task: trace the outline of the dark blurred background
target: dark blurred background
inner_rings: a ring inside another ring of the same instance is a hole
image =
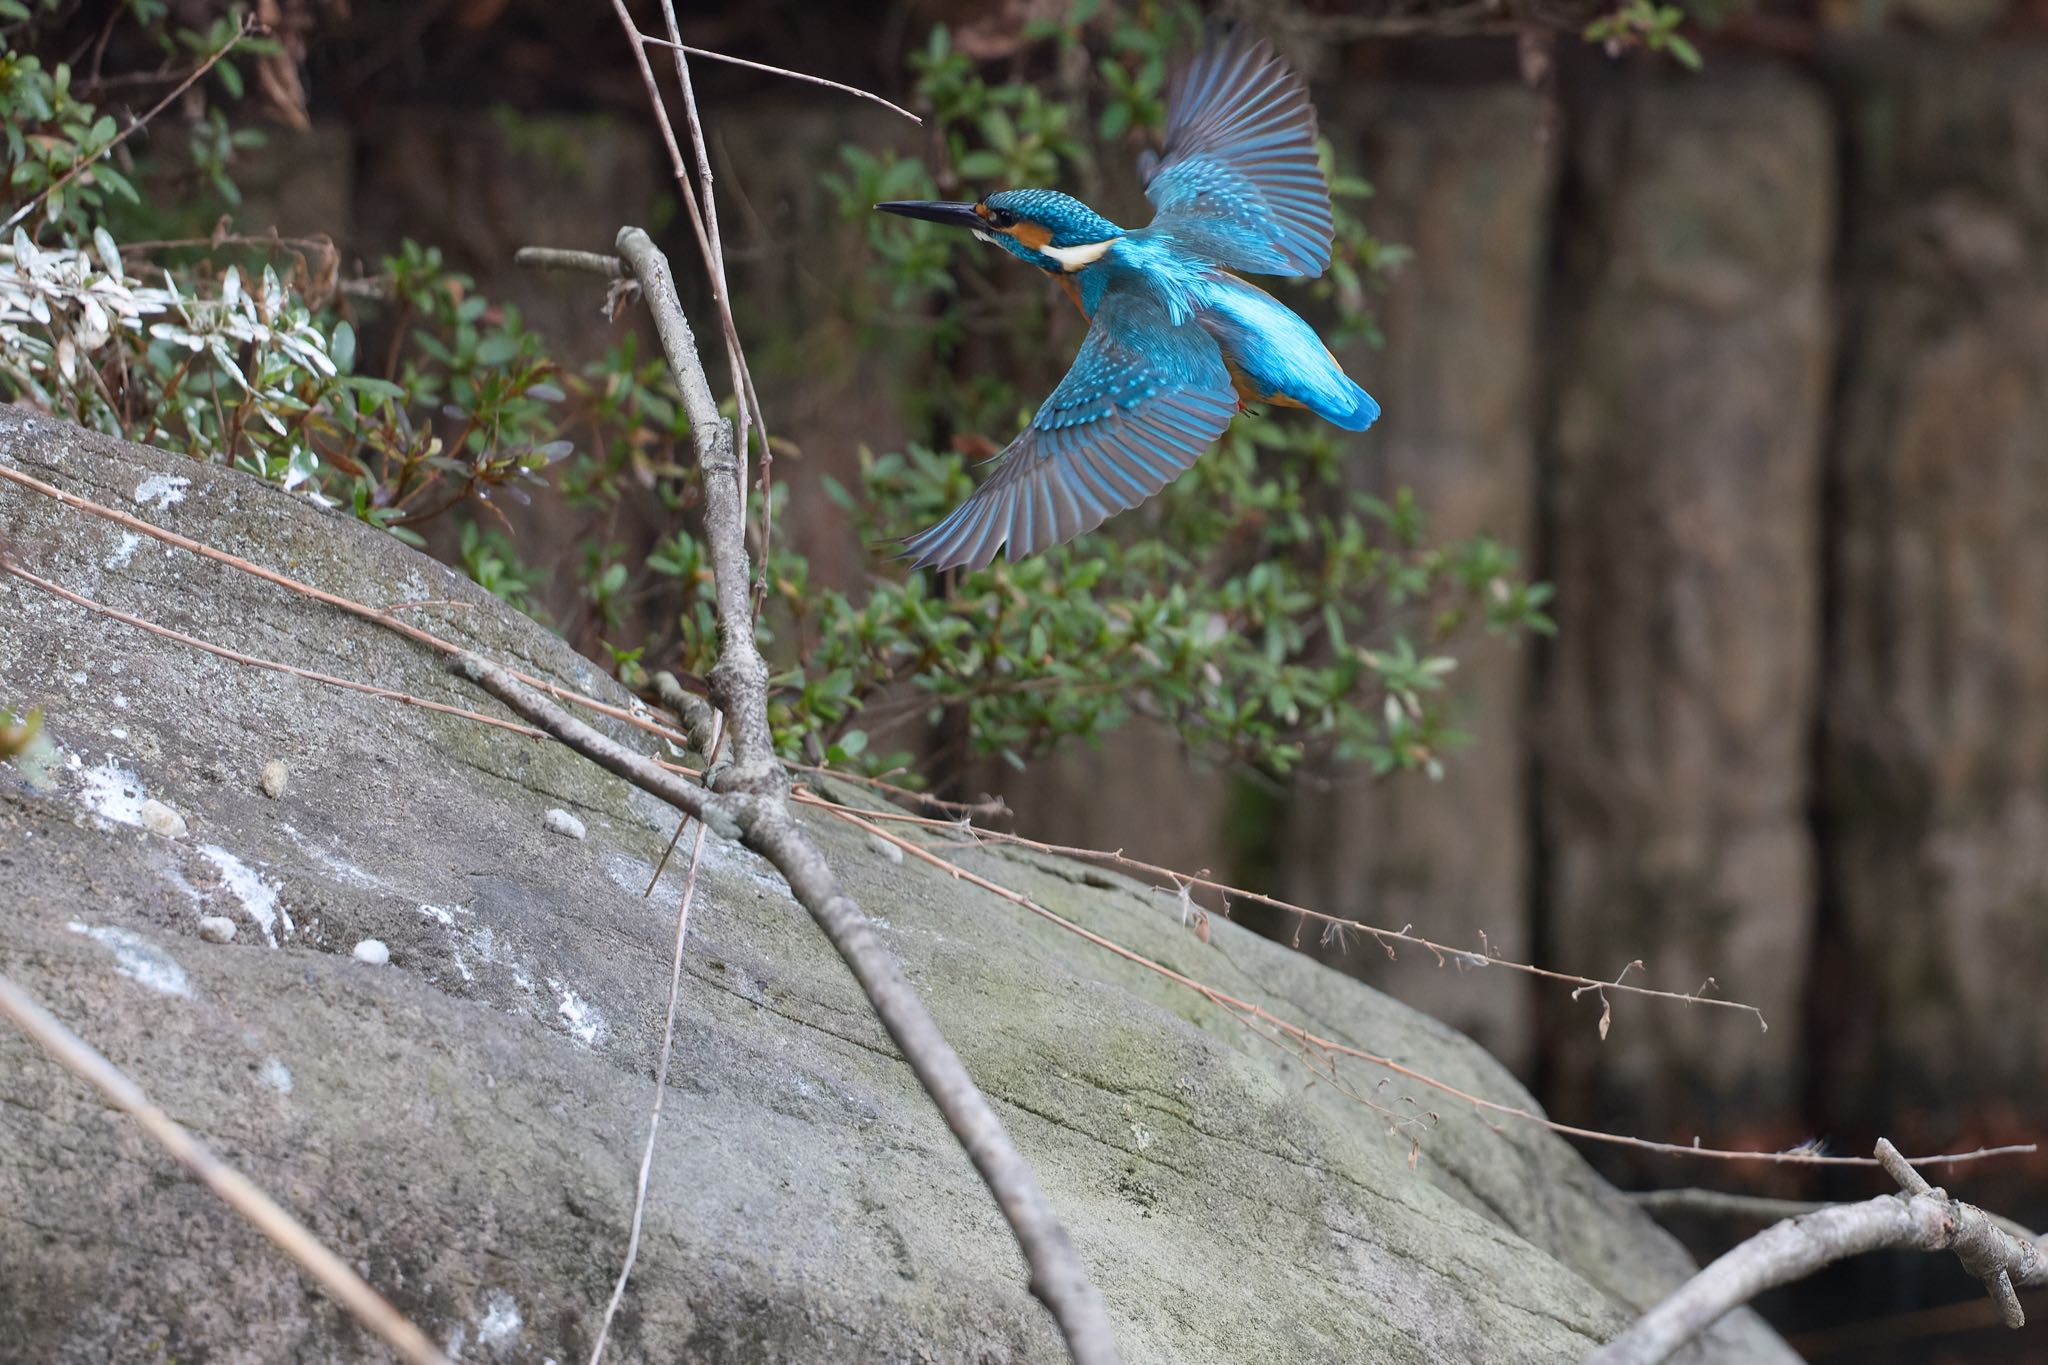
[[[1025,834],[1141,855],[1369,922],[1588,975],[1712,990],[1757,1005],[1769,1019],[1617,996],[1603,1041],[1599,1000],[1365,941],[1331,942],[1277,914],[1252,921],[1472,1033],[1566,1121],[1682,1143],[1864,1154],[1880,1134],[1915,1152],[2038,1139],[2048,1108],[2048,210],[2048,5],[2039,0],[1841,0],[1700,9],[1687,26],[1704,68],[1637,51],[1613,59],[1579,35],[1601,6],[1263,1],[1232,6],[1309,72],[1325,134],[1378,193],[1360,212],[1377,236],[1412,249],[1377,305],[1385,344],[1342,353],[1387,414],[1348,454],[1359,487],[1414,487],[1444,533],[1489,532],[1556,588],[1553,640],[1477,646],[1458,671],[1460,724],[1475,737],[1438,782],[1321,766],[1284,784],[1192,763],[1173,734],[1141,727],[1031,765],[954,774],[955,790],[1000,792]],[[435,244],[569,354],[595,354],[612,333],[584,292],[514,270],[511,252],[529,243],[604,249],[618,225],[675,212],[631,57],[609,9],[507,0],[280,0],[268,16],[294,38],[306,128],[280,123],[243,168],[239,227],[331,233],[349,258],[370,260],[405,237]],[[906,437],[903,394],[920,376],[889,373],[847,340],[834,300],[865,246],[817,184],[846,139],[918,155],[920,131],[866,103],[698,62],[738,309],[793,491],[785,523],[829,582],[857,585],[871,553],[847,532],[819,481]],[[1066,7],[1034,0],[827,5],[752,0],[687,7],[687,41],[904,96],[906,57],[940,21],[999,78],[1027,77],[1025,24]],[[1948,1258],[1871,1257],[1765,1306],[1816,1361],[2041,1360],[2048,1330],[2009,1334]],[[1868,1196],[1876,1178],[1649,1158],[1589,1151],[1623,1185],[1701,1184],[1804,1198]],[[1950,1189],[2033,1225],[2048,1223],[2048,1158],[1955,1168]],[[521,529],[529,559],[577,551],[542,517]],[[1754,1228],[1698,1220],[1679,1227],[1707,1255]]]

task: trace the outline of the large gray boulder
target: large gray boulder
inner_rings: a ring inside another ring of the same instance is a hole
[[[586,1356],[621,1253],[661,1027],[679,872],[640,897],[675,815],[564,749],[454,716],[248,666],[152,636],[0,576],[0,699],[42,707],[62,755],[46,790],[0,767],[0,963],[226,1157],[265,1185],[436,1338],[469,1360],[573,1361]],[[1553,1136],[1360,1066],[1343,1073],[1348,1096],[1205,998],[915,860],[896,861],[851,827],[821,816],[812,826],[1035,1165],[1106,1296],[1129,1361],[1573,1361],[1691,1270],[1682,1252]],[[615,1337],[615,1360],[1049,1361],[1062,1351],[995,1208],[832,952],[765,864],[713,838],[690,932],[686,997],[639,1268]],[[0,1031],[0,1341],[24,1361],[378,1359],[382,1349],[123,1119],[16,1034]],[[557,639],[396,541],[234,473],[0,408],[0,463],[369,604],[435,600],[413,616],[491,657],[625,700]],[[382,628],[2,482],[6,554],[89,597],[248,653],[489,712],[428,650]],[[1506,1072],[1464,1038],[1360,984],[1224,922],[1204,942],[1160,895],[1092,869],[1002,849],[948,846],[945,855],[1173,968],[1478,1094],[1531,1106]],[[1784,1346],[1747,1314],[1728,1320],[1694,1359],[1791,1361]],[[172,838],[138,824],[145,799],[177,811],[188,831]],[[266,795],[260,774],[275,761],[289,770],[282,796]],[[237,923],[230,943],[201,935],[208,915]],[[390,946],[386,966],[352,956],[371,937]],[[581,840],[548,827],[554,808],[582,822]]]

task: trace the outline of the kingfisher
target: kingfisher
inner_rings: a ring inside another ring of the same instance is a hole
[[[1317,157],[1315,114],[1301,79],[1262,39],[1230,28],[1212,33],[1170,86],[1162,148],[1140,155],[1139,171],[1155,215],[1147,227],[1126,230],[1071,195],[1048,189],[1001,189],[974,202],[896,201],[874,205],[879,211],[960,227],[1054,277],[1091,322],[1072,367],[1019,436],[998,455],[995,471],[954,513],[904,543],[914,566],[981,568],[1002,551],[1012,561],[1071,539],[1150,498],[1185,470],[1224,433],[1236,414],[1255,403],[1305,408],[1346,431],[1364,431],[1380,414],[1379,404],[1348,376],[1308,322],[1238,273],[1315,278],[1329,268],[1334,231],[1328,186]]]

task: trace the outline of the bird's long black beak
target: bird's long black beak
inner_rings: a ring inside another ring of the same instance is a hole
[[[875,204],[875,209],[892,214],[963,228],[982,228],[987,226],[976,212],[974,204],[942,201],[892,201]]]

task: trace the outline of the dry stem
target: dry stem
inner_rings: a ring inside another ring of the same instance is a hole
[[[675,1022],[679,1004],[688,920],[694,897],[707,826],[699,820],[676,922],[671,980],[653,1102],[638,1175],[628,1243],[618,1279],[606,1307],[590,1358],[591,1365],[600,1365],[611,1324],[623,1300],[637,1258],[650,1179],[673,1048]]]
[[[157,1143],[294,1261],[363,1324],[413,1365],[448,1365],[448,1361],[419,1328],[412,1323],[264,1191],[218,1157],[155,1104],[133,1080],[61,1022],[19,985],[0,973],[0,1013],[57,1062],[99,1091],[109,1102],[138,1121]]]

